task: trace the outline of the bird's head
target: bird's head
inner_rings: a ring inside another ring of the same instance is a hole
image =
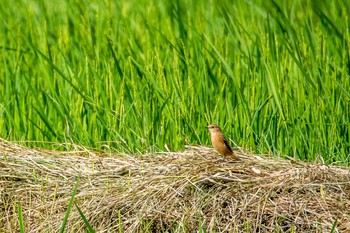
[[[209,125],[206,127],[209,131],[210,133],[221,132],[221,130],[219,126],[215,124],[210,124],[212,125]]]

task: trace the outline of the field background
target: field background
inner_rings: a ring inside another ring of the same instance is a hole
[[[71,148],[66,144],[56,145],[67,142],[81,145],[99,150],[111,149],[128,153],[141,153],[163,150],[166,143],[174,150],[182,150],[186,144],[210,145],[208,133],[204,127],[211,122],[221,125],[231,142],[259,153],[286,155],[312,161],[322,157],[326,163],[336,162],[343,165],[349,165],[350,143],[350,75],[349,22],[350,2],[341,0],[329,1],[272,1],[268,0],[244,1],[158,1],[144,0],[112,1],[62,0],[43,1],[22,0],[0,5],[0,137],[12,141],[19,141],[26,145],[65,150]]]

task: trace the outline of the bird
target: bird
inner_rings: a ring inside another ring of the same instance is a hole
[[[221,155],[225,157],[230,157],[236,159],[238,159],[238,157],[232,150],[224,136],[219,126],[214,124],[212,124],[205,127],[209,130],[209,131],[211,135],[211,141],[215,150]]]

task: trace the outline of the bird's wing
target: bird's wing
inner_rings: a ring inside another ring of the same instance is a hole
[[[226,139],[224,138],[223,137],[223,142],[227,148],[228,148],[230,152],[233,152]]]

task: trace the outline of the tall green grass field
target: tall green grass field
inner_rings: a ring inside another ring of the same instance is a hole
[[[304,160],[322,159],[327,163],[349,165],[350,147],[350,31],[349,23],[350,2],[341,0],[327,1],[297,0],[292,1],[274,0],[220,1],[180,0],[168,1],[146,0],[103,1],[91,0],[20,0],[0,4],[0,137],[25,144],[51,148],[47,142],[60,143],[72,143],[99,150],[110,149],[133,154],[162,151],[167,143],[174,151],[182,150],[186,144],[210,145],[209,135],[204,127],[211,123],[219,124],[232,145],[250,148],[253,152],[274,155],[287,155]]]

